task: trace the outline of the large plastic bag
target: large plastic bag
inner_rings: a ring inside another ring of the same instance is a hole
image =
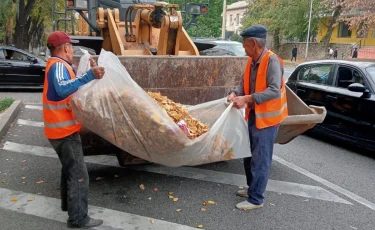
[[[80,59],[80,61],[77,70],[77,76],[81,76],[82,75],[87,71],[90,69],[90,55],[88,51],[83,49],[80,49],[83,54]]]
[[[113,53],[102,50],[98,60],[98,65],[105,67],[105,74],[102,80],[95,80],[82,87],[76,92],[71,101],[71,105],[76,118],[83,126],[111,143],[137,157],[160,164],[172,167],[187,165],[197,165],[251,156],[250,152],[247,125],[240,110],[232,108],[232,104],[225,104],[225,98],[189,107],[189,113],[194,117],[209,125],[210,130],[206,133],[193,140],[189,139],[179,127],[168,115],[131,77],[118,58]]]

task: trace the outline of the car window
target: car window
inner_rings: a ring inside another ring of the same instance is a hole
[[[371,77],[374,82],[375,80],[375,66],[371,67],[366,68],[367,71]]]
[[[6,49],[5,52],[5,57],[7,60],[24,61],[30,62],[30,58],[29,56],[17,51],[12,50],[8,49]]]
[[[337,78],[336,83],[337,87],[343,88],[347,88],[350,85],[354,83],[359,83],[367,87],[366,81],[365,80],[361,73],[357,70],[353,68],[342,66],[341,65],[338,69],[337,74]]]
[[[0,49],[0,60],[4,60],[5,58],[5,52],[4,54],[5,50],[4,49]]]
[[[218,44],[216,47],[231,51],[232,52],[236,54],[238,56],[245,56],[246,54],[244,49],[242,45],[236,45],[238,44],[233,45],[227,44]]]
[[[298,80],[300,81],[304,81],[312,83],[323,84],[329,84],[329,78],[333,65],[331,64],[323,64],[319,65],[315,65],[303,67],[300,71],[298,76]]]

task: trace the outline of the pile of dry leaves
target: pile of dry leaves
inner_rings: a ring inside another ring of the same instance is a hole
[[[204,124],[197,119],[192,117],[188,112],[186,107],[174,102],[167,97],[162,95],[159,93],[152,92],[148,92],[148,95],[154,99],[161,107],[165,109],[167,113],[174,121],[185,133],[190,139],[194,139],[209,131],[209,128],[207,124]]]

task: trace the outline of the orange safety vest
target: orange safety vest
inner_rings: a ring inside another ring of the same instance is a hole
[[[50,101],[47,99],[48,85],[48,71],[52,65],[58,62],[62,63],[69,70],[70,79],[75,79],[76,77],[74,72],[71,66],[67,63],[61,59],[52,57],[48,59],[45,71],[45,77],[43,93],[43,110],[44,126],[45,136],[49,139],[58,139],[66,137],[72,134],[81,130],[81,126],[75,119],[72,111],[68,108],[68,104],[72,96],[72,95],[63,100],[55,102],[56,101]]]
[[[288,116],[287,101],[285,84],[283,75],[282,80],[282,85],[280,91],[280,97],[260,104],[254,103],[255,114],[256,120],[256,127],[259,129],[270,127],[279,124]],[[275,55],[272,51],[268,50],[263,57],[258,68],[256,79],[255,90],[256,93],[264,91],[267,87],[266,75],[268,67],[269,59],[271,55]],[[250,74],[251,68],[252,58],[249,58],[247,64],[245,71],[244,78],[244,91],[245,95],[250,95]],[[248,120],[250,113],[250,107],[247,105],[245,119]],[[283,66],[284,66],[282,59],[278,58]]]

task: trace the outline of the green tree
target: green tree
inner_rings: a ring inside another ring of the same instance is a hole
[[[310,6],[310,1],[302,0],[259,0],[254,2],[254,4],[250,5],[248,14],[243,21],[243,26],[247,27],[254,24],[262,24],[266,25],[269,31],[274,37],[274,48],[278,48],[281,38],[286,38],[290,40],[302,41],[306,41],[307,36]],[[321,6],[321,0],[314,0],[313,3],[312,19],[311,24],[311,34],[316,33],[320,19],[320,15],[324,7]]]
[[[199,0],[191,1],[187,0],[186,2],[187,4],[191,2],[198,3],[208,3],[208,11],[207,15],[198,17],[194,25],[190,26],[187,31],[191,37],[220,37],[221,35],[222,22],[223,0]],[[180,4],[180,10],[185,11],[185,0],[171,0],[170,3]],[[188,17],[184,18],[184,24],[186,24],[191,18],[190,14],[186,16]],[[227,0],[228,5],[234,2],[236,2],[239,0]]]

